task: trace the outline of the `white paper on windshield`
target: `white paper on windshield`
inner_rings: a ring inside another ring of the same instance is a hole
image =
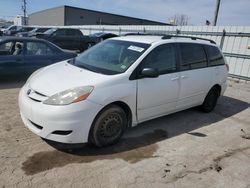
[[[136,52],[141,52],[145,49],[137,46],[135,46],[132,45],[128,47],[129,50],[138,51]]]

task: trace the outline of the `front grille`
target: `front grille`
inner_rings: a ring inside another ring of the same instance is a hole
[[[38,129],[42,130],[43,128],[43,127],[35,123],[30,120],[29,121],[30,123]]]
[[[28,91],[27,89],[27,94],[29,98],[36,102],[41,102],[47,99],[49,97],[41,93],[31,89],[29,89]]]
[[[48,97],[47,96],[43,94],[36,91],[33,92],[36,93],[36,94],[44,97]]]
[[[43,102],[40,100],[38,100],[31,97],[29,97],[30,99],[36,102]]]

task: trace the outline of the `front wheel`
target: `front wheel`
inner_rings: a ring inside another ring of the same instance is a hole
[[[118,106],[114,105],[111,105],[100,112],[97,116],[93,123],[91,130],[90,129],[89,141],[93,144],[99,147],[101,147],[113,144],[117,142],[123,134],[125,127],[126,129],[127,122],[127,118],[125,113],[123,109]]]
[[[218,88],[214,87],[208,92],[208,93],[202,105],[201,104],[201,108],[204,112],[208,112],[207,113],[212,111],[215,107],[217,103],[218,97],[219,99],[220,92]]]

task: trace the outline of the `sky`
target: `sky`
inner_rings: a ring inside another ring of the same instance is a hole
[[[187,15],[189,19],[188,21],[189,25],[205,25],[205,21],[208,20],[212,23],[215,8],[216,0],[27,0],[27,10],[28,14],[38,11],[59,6],[66,5],[112,13],[157,21],[168,23],[171,17],[177,14],[182,14]],[[217,25],[225,26],[229,25],[240,26],[250,26],[250,0],[221,0],[221,5]],[[22,0],[0,0],[0,17],[9,20],[13,19],[17,15],[22,13],[21,7],[22,5]]]

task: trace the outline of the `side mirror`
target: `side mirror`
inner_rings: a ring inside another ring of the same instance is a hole
[[[157,69],[151,68],[145,68],[141,71],[141,75],[140,73],[141,77],[155,78],[159,76],[159,71]]]

